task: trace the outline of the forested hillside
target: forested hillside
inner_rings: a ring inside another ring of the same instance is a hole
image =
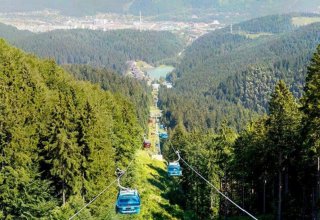
[[[0,219],[32,218],[55,219],[67,219],[108,185],[114,178],[115,167],[124,167],[134,156],[135,151],[140,148],[141,144],[143,131],[136,115],[136,110],[131,103],[121,95],[103,91],[100,87],[83,81],[77,81],[52,61],[40,60],[17,49],[10,47],[1,39],[0,44],[0,152]],[[103,199],[86,209],[83,214],[85,219],[111,218],[116,190],[113,186]]]
[[[236,25],[233,33],[228,29],[219,30],[203,36],[193,43],[186,51],[183,60],[176,70],[169,78],[175,82],[175,88],[171,90],[162,90],[160,95],[161,105],[166,112],[167,122],[173,126],[182,121],[188,130],[212,128],[216,129],[221,122],[226,120],[234,127],[238,129],[245,124],[244,122],[253,117],[257,113],[265,113],[268,108],[269,95],[278,80],[283,79],[287,84],[296,97],[300,97],[308,63],[313,51],[320,42],[319,23],[298,28],[292,25],[291,21],[292,15],[264,17]]]
[[[35,35],[33,33],[29,31],[18,30],[18,29],[12,26],[3,24],[4,23],[0,23],[0,37],[12,42],[23,39],[27,37]]]
[[[208,131],[202,132],[187,132],[180,123],[170,134],[170,142],[166,143],[164,151],[167,158],[172,160],[177,157],[173,150],[177,149],[181,152],[183,172],[181,183],[175,192],[181,192],[175,201],[186,209],[195,213],[194,219],[251,219],[243,212],[218,194],[216,190],[208,184],[212,183],[214,187],[222,192],[247,211],[259,219],[269,220],[276,219],[319,219],[318,207],[319,201],[319,148],[320,88],[320,44],[308,65],[306,79],[301,100],[296,99],[282,79],[277,82],[268,102],[269,113],[247,124],[247,128],[238,134],[223,122],[216,133]],[[190,163],[209,182],[207,184],[203,179],[190,169]]]
[[[151,64],[155,64],[165,59],[168,60],[175,57],[183,48],[184,42],[174,34],[168,32],[146,31],[127,30],[107,31],[109,32],[86,30],[59,30],[45,33],[35,34],[23,31],[18,31],[4,25],[0,27],[0,37],[3,37],[16,46],[41,57],[55,59],[58,64],[88,64],[93,66],[104,67],[119,72],[123,72],[126,67],[125,63],[129,60],[143,60]]]
[[[128,98],[133,105],[137,115],[140,123],[146,131],[147,121],[149,117],[149,111],[151,100],[151,89],[146,83],[130,77],[123,77],[116,73],[110,71],[106,69],[100,69],[94,68],[90,66],[84,65],[64,65],[63,68],[73,75],[76,79],[81,80],[89,81],[96,84],[100,84],[101,88],[105,90],[110,91],[113,93],[119,94],[123,96]]]

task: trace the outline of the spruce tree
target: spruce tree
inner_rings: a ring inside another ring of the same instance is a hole
[[[61,192],[63,206],[66,203],[67,197],[79,190],[78,182],[80,177],[79,169],[81,160],[80,153],[80,149],[78,146],[76,138],[77,137],[77,133],[75,120],[76,114],[73,103],[69,96],[59,93],[59,102],[55,105],[49,124],[48,122],[46,137],[43,139],[47,140],[43,142],[44,146],[45,162],[47,165],[46,169],[48,169],[52,180],[53,180],[57,190]]]
[[[285,193],[287,197],[288,189],[287,187],[288,183],[288,178],[283,177],[288,175],[288,170],[291,165],[292,160],[292,156],[298,146],[299,142],[299,134],[300,114],[298,110],[298,106],[292,94],[286,86],[284,82],[280,81],[276,86],[274,92],[271,97],[269,104],[269,108],[270,114],[268,122],[269,130],[268,134],[269,146],[269,155],[276,160],[274,162],[278,171],[278,190],[277,213],[277,219],[280,220],[282,219],[282,214],[283,194]]]
[[[312,214],[314,219],[319,219],[319,216],[317,204],[319,203],[320,195],[320,128],[320,63],[320,45],[319,45],[316,52],[311,60],[310,64],[308,68],[308,73],[306,79],[306,84],[304,88],[304,94],[302,98],[302,109],[305,114],[303,122],[304,122],[304,126],[302,134],[303,136],[305,149],[308,156],[305,161],[306,167],[311,167],[312,172],[311,176],[312,188],[312,197],[314,198],[312,204]]]

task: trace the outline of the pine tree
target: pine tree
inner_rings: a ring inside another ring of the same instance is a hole
[[[288,169],[291,164],[293,154],[298,146],[299,142],[299,134],[300,114],[298,110],[298,106],[292,94],[286,86],[284,82],[280,81],[276,86],[274,92],[271,97],[269,105],[270,116],[268,122],[269,130],[268,134],[269,146],[269,154],[271,154],[273,158],[277,158],[275,162],[278,172],[278,195],[277,218],[279,220],[283,219],[282,218],[283,188],[285,189],[283,193],[288,194],[287,181]],[[283,185],[283,179],[285,175],[284,188]]]
[[[308,68],[308,74],[306,80],[306,84],[304,88],[304,94],[302,100],[303,105],[302,109],[305,114],[304,121],[304,126],[302,134],[305,141],[304,143],[307,153],[309,156],[306,162],[307,165],[312,167],[312,177],[311,182],[315,182],[313,188],[315,188],[312,193],[314,198],[312,204],[312,214],[314,219],[319,219],[319,214],[317,210],[317,204],[319,203],[320,195],[320,134],[320,73],[320,45],[319,45],[316,52],[311,60],[311,62]]]
[[[79,189],[78,183],[80,176],[79,172],[81,156],[80,155],[80,149],[78,146],[76,138],[77,134],[75,119],[76,114],[71,97],[60,93],[58,103],[56,104],[52,113],[52,117],[47,127],[47,132],[43,140],[44,147],[45,163],[47,164],[50,175],[58,191],[61,191],[62,199],[62,204],[65,205],[68,196],[72,193],[76,193]]]

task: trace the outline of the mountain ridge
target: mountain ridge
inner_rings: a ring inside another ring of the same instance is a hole
[[[208,0],[179,0],[173,2],[169,0],[158,1],[142,0],[110,0],[106,1],[100,0],[96,0],[93,4],[83,0],[72,0],[67,2],[60,0],[51,2],[46,2],[39,0],[32,0],[27,4],[22,0],[3,0],[0,12],[40,10],[48,8],[59,10],[64,14],[76,16],[81,15],[85,15],[110,12],[121,13],[130,13],[138,15],[141,10],[146,15],[156,15],[168,13],[182,12],[189,9],[213,9],[223,11],[230,11],[247,12],[253,15],[252,17],[274,13],[280,13],[297,11],[298,7],[302,11],[315,9],[319,4],[312,0],[303,1],[297,1],[293,2],[288,0],[277,1],[273,0],[267,2],[263,2],[258,0],[216,0],[212,1]]]

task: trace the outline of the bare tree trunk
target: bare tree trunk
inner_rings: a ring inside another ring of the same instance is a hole
[[[4,159],[2,159],[1,167],[1,171],[3,169],[4,165]],[[4,148],[2,148],[2,157],[5,158]]]
[[[242,180],[242,207],[245,208],[245,193],[244,180]]]
[[[66,204],[66,200],[65,189],[65,181],[63,178],[62,190],[62,194],[63,206]],[[64,175],[65,173],[65,165],[63,165],[63,176],[66,176]]]
[[[318,206],[317,206],[319,198],[320,188],[319,189],[320,185],[320,158],[318,155],[317,160],[317,184],[316,188],[315,201],[315,214],[314,212],[315,216],[315,220],[319,220],[318,211]]]
[[[305,189],[303,186],[302,191],[302,199],[303,203],[301,212],[303,213],[301,213],[302,217],[302,220],[306,219],[305,218],[305,216],[306,210],[305,212],[306,202],[306,197],[305,199],[306,196]]]
[[[263,214],[267,213],[266,212],[266,182],[267,182],[265,178],[263,181]]]
[[[84,188],[85,178],[85,174],[83,171],[82,176],[82,184],[81,195],[84,202],[85,202],[85,200],[84,195],[86,194],[85,190],[86,192],[85,186]]]
[[[278,182],[278,205],[277,216],[277,220],[281,220],[282,206],[282,170],[281,166],[282,162],[282,153],[280,153],[279,156],[279,165]]]
[[[219,219],[221,219],[222,213],[222,201],[223,203],[221,196],[219,196],[219,201],[220,199],[219,206]],[[222,191],[222,182],[221,178],[219,178],[220,184],[220,191]]]
[[[63,186],[62,191],[62,193],[63,205],[64,206],[66,202],[65,189],[65,184],[64,182],[62,188]]]
[[[315,202],[316,204],[315,199],[315,188],[312,188],[312,220],[315,220],[316,219],[315,212],[315,207],[316,206]]]
[[[285,181],[284,186],[285,184],[284,191],[286,195],[289,191],[289,179],[288,170],[286,167],[285,172]]]

